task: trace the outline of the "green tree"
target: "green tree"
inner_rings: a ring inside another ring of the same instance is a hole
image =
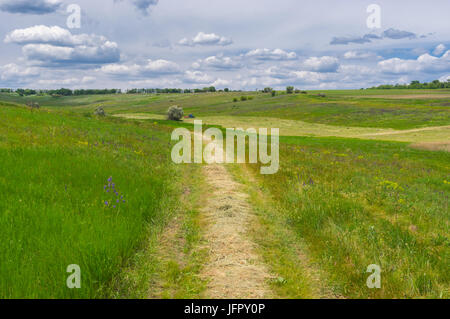
[[[178,121],[179,121],[183,118],[184,114],[184,112],[182,108],[178,106],[171,106],[168,111],[167,114],[169,120]]]

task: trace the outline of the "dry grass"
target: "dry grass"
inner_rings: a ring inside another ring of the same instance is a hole
[[[273,118],[251,117],[233,117],[229,116],[225,117],[210,117],[202,118],[205,124],[216,125],[221,125],[222,127],[239,128],[247,129],[248,128],[280,128],[280,136],[316,136],[325,137],[329,136],[381,140],[405,142],[444,142],[450,140],[450,126],[429,127],[409,130],[400,130],[376,128],[354,127],[346,127],[304,122],[296,120],[288,120]]]
[[[379,128],[355,127],[350,126],[346,127],[315,123],[310,123],[297,120],[289,120],[276,118],[223,116],[200,117],[204,124],[211,125],[219,125],[226,128],[241,128],[245,129],[250,128],[280,128],[280,136],[295,136],[342,137],[368,139],[417,143],[434,143],[432,144],[447,143],[450,139],[450,126],[438,126],[428,127],[406,130],[399,130]],[[119,114],[114,116],[132,119],[153,119],[157,120],[162,119],[161,115],[149,114]],[[193,123],[193,119],[186,119],[185,122],[189,123]]]
[[[450,94],[405,94],[403,95],[361,95],[357,97],[360,98],[373,98],[382,99],[380,98],[389,99],[448,99],[450,98]]]
[[[253,240],[259,245],[258,253],[263,257],[265,262],[270,268],[271,272],[276,273],[278,277],[271,281],[271,287],[278,298],[299,299],[343,299],[342,295],[331,285],[326,273],[312,260],[305,242],[286,224],[284,212],[273,200],[271,195],[267,190],[260,187],[259,175],[251,171],[247,165],[234,165],[231,170],[234,178],[245,185],[246,192],[250,195],[250,201],[257,215],[252,221],[250,232]]]
[[[157,114],[137,113],[130,113],[126,114],[118,114],[112,115],[115,117],[128,119],[145,120],[149,119],[162,120],[166,119],[166,116]]]
[[[411,147],[418,149],[428,150],[433,151],[445,151],[450,152],[450,141],[446,142],[424,142],[411,144]]]
[[[223,165],[208,165],[203,168],[205,176],[212,189],[211,196],[202,211],[208,227],[205,231],[205,238],[207,242],[210,258],[202,273],[203,277],[210,279],[205,293],[208,298],[244,299],[251,298],[270,298],[272,294],[266,282],[272,278],[256,251],[255,245],[247,236],[248,228],[252,215],[250,206],[247,202],[248,196],[240,191],[241,185],[233,181],[230,175]]]

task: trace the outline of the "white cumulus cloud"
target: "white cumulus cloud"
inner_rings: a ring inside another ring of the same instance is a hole
[[[328,56],[325,56],[321,57],[311,57],[307,59],[303,62],[303,66],[309,71],[320,72],[336,72],[339,67],[339,60],[335,57]]]
[[[98,70],[106,74],[116,76],[149,77],[160,77],[158,76],[177,74],[181,73],[181,69],[179,65],[174,62],[161,59],[156,60],[149,60],[144,64],[133,64],[129,65],[123,64],[111,64],[103,66]]]
[[[246,55],[246,57],[253,58],[264,61],[267,60],[293,60],[297,58],[297,54],[294,52],[287,52],[279,48],[272,50],[265,48],[263,49],[257,49],[249,51]]]
[[[210,56],[203,60],[199,60],[195,66],[213,68],[217,70],[232,70],[242,68],[242,65],[239,60],[235,57],[226,57],[218,55],[219,56]]]
[[[434,50],[433,53],[435,56],[439,56],[445,52],[446,48],[447,47],[443,44],[439,44]]]
[[[428,73],[441,72],[445,72],[450,71],[450,51],[446,51],[446,53],[442,57],[438,57],[432,56],[426,53],[420,56],[414,60],[408,60],[397,58],[393,58],[379,62],[378,65],[382,72],[387,73],[400,74],[404,74],[414,72],[423,72]]]
[[[39,75],[39,70],[36,68],[32,67],[20,66],[14,63],[11,63],[0,67],[0,78],[5,81],[8,80],[14,82],[20,82],[31,77],[35,77]]]
[[[62,85],[71,86],[76,86],[82,84],[90,84],[96,81],[96,77],[87,76],[85,76],[81,78],[74,77],[70,78],[58,79],[44,80],[39,80],[38,83],[45,86],[58,86]]]
[[[231,44],[234,42],[230,39],[222,36],[220,36],[214,33],[209,33],[199,32],[195,37],[191,39],[185,38],[181,39],[178,43],[179,45],[186,46],[195,46],[199,45],[204,46],[210,45],[208,46],[215,45],[226,46]]]
[[[69,30],[56,26],[37,25],[26,29],[17,29],[11,32],[5,37],[4,42],[24,45],[22,50],[25,56],[30,60],[40,61],[44,64],[53,65],[75,63],[89,64],[91,63],[100,64],[116,62],[120,59],[120,52],[116,43],[108,40],[107,38],[93,34],[89,35],[87,34],[73,35]]]
[[[198,84],[203,83],[209,83],[214,80],[213,79],[213,78],[208,75],[207,74],[200,71],[189,71],[189,70],[185,72],[184,80],[188,83],[194,83]]]
[[[441,82],[445,82],[450,81],[450,75],[446,75],[439,78],[440,83]]]
[[[377,58],[377,55],[371,52],[352,51],[348,51],[344,53],[343,58],[349,60],[357,60],[372,59]]]

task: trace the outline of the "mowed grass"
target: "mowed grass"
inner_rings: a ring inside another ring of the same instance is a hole
[[[351,298],[449,298],[449,278],[450,242],[449,237],[450,154],[446,152],[430,152],[411,149],[405,143],[368,141],[336,138],[288,137],[281,139],[280,158],[281,167],[278,174],[261,176],[257,165],[252,166],[259,181],[277,203],[278,218],[297,233],[299,242],[305,241],[312,258],[328,275],[328,284],[339,295]],[[369,289],[366,285],[367,267],[372,264],[380,265],[382,282],[381,289]]]
[[[169,179],[176,179],[179,173],[170,161],[170,133],[154,124],[134,123],[120,120],[85,117],[76,114],[41,111],[33,112],[25,108],[0,105],[0,298],[94,298],[107,297],[108,285],[148,236],[148,229],[160,227],[167,219],[169,210],[176,202],[175,188]],[[66,270],[72,263],[81,267],[81,289],[67,289],[66,280],[69,275]],[[119,196],[107,187],[110,176]]]

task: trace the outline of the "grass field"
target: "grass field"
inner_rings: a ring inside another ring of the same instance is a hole
[[[267,188],[278,204],[279,216],[285,224],[295,229],[299,237],[306,241],[314,259],[324,267],[336,285],[336,289],[341,295],[357,298],[367,297],[368,290],[361,283],[366,278],[365,267],[373,263],[382,266],[384,282],[382,289],[373,291],[369,296],[375,298],[448,297],[449,276],[447,272],[449,259],[448,220],[450,157],[448,153],[413,150],[404,144],[329,138],[284,138],[282,145],[281,169],[279,174],[259,177],[263,188]]]
[[[199,117],[226,116],[266,117],[342,126],[349,126],[398,129],[409,129],[421,127],[448,125],[448,107],[450,103],[450,90],[445,89],[432,92],[417,90],[316,91],[311,91],[307,94],[280,94],[274,97],[269,94],[253,92],[164,95],[119,95],[64,97],[56,98],[47,96],[26,98],[24,100],[37,101],[43,106],[53,108],[69,107],[75,112],[91,112],[101,104],[106,111],[112,114],[129,113],[146,113],[164,115],[168,107],[175,104],[184,108],[186,114],[192,113]],[[17,96],[3,95],[1,99],[12,103],[23,102],[24,98]],[[234,98],[241,96],[253,96],[253,100],[233,102]],[[394,97],[409,95],[409,99],[398,99]],[[320,93],[326,93],[325,99],[316,95]],[[415,93],[421,98],[414,98]]]
[[[173,195],[176,185],[168,183],[169,178],[175,178],[178,174],[176,168],[170,164],[170,150],[167,140],[170,133],[151,124],[138,124],[115,120],[101,120],[64,113],[30,112],[27,108],[0,106],[0,192],[2,196],[0,203],[0,250],[1,256],[0,279],[0,298],[72,298],[103,297],[103,291],[147,235],[147,223],[161,227],[176,199]],[[69,264],[78,264],[83,269],[84,289],[70,291],[65,285],[66,269]]]
[[[0,195],[0,298],[24,298],[159,297],[200,298],[205,284],[196,277],[208,256],[193,247],[201,245],[202,223],[197,215],[206,191],[194,168],[172,165],[170,158],[170,133],[174,127],[182,125],[189,128],[191,120],[181,123],[165,122],[164,115],[170,105],[179,105],[206,123],[226,127],[277,127],[281,128],[280,170],[276,175],[261,176],[258,165],[228,168],[246,186],[258,217],[252,235],[266,264],[281,279],[270,283],[276,296],[287,298],[313,298],[317,280],[306,280],[303,275],[313,268],[325,279],[319,284],[331,292],[328,296],[351,298],[449,298],[449,237],[450,153],[444,151],[450,142],[450,90],[357,90],[353,91],[312,91],[307,94],[280,94],[276,96],[254,92],[164,95],[121,95],[62,97],[35,96],[27,98],[0,93]],[[68,264],[79,264],[83,270],[83,290],[69,290],[65,285]],[[366,267],[376,263],[382,267],[382,289],[369,290],[366,286]],[[32,112],[22,105],[31,100],[39,102],[42,110]],[[103,119],[91,115],[100,104],[109,116]],[[310,262],[306,265],[298,260],[297,245]],[[161,233],[177,234],[161,242],[158,238]],[[253,100],[232,102],[243,95],[252,96]],[[119,196],[109,186],[113,182]],[[184,216],[174,223],[173,216]],[[189,185],[189,191],[183,190],[183,185]]]

